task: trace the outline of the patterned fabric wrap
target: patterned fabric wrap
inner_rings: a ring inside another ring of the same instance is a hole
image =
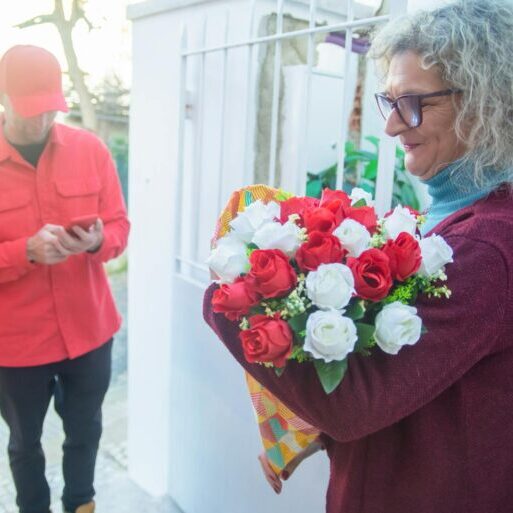
[[[246,378],[252,403],[255,410],[264,449],[273,470],[279,474],[290,461],[300,452],[316,440],[320,432],[296,415],[251,376],[246,373]],[[254,201],[259,199],[263,202],[278,201],[279,191],[266,185],[251,185],[234,192],[220,216],[217,223],[212,244],[229,231],[229,224],[232,219]]]

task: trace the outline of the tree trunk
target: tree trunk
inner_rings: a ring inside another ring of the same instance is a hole
[[[59,32],[67,61],[69,74],[71,80],[74,88],[79,96],[82,119],[82,123],[84,127],[92,131],[96,131],[98,127],[96,111],[92,99],[91,95],[85,83],[84,74],[79,66],[73,43],[72,32],[75,25],[78,21],[82,19],[89,25],[90,29],[93,28],[91,23],[87,18],[83,9],[86,0],[72,0],[72,12],[70,20],[66,19],[63,7],[63,0],[54,0],[54,11],[50,14],[40,15],[15,26],[21,28],[48,23],[55,25]]]
[[[86,86],[83,73],[78,65],[78,62],[72,39],[72,27],[67,23],[63,24],[57,24],[68,64],[68,70],[71,80],[80,100],[80,106],[83,126],[92,131],[96,131],[98,127],[97,124],[97,117],[94,105],[92,102],[90,93]]]

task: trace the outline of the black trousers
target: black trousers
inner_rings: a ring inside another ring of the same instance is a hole
[[[102,405],[110,380],[112,339],[101,347],[78,358],[39,366],[15,368],[0,367],[0,412],[10,431],[8,450],[10,465],[17,492],[17,504],[21,513],[48,513],[51,504],[49,487],[45,477],[45,458],[41,443],[43,422],[53,395],[56,411],[62,419],[65,436],[63,447],[63,475],[65,484],[62,499],[65,510],[73,512],[79,506],[92,500],[95,492],[93,487],[95,463],[102,430]]]

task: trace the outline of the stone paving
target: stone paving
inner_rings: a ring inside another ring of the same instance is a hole
[[[183,513],[169,498],[156,499],[150,496],[132,482],[127,475],[127,459],[126,436],[127,422],[126,413],[127,391],[127,363],[126,323],[115,338],[113,354],[113,372],[111,385],[104,404],[104,430],[97,462],[95,485],[97,493],[96,498],[98,513]],[[63,436],[60,421],[51,404],[45,423],[42,441],[46,456],[47,465],[46,474],[52,493],[52,508],[55,513],[61,512],[60,496],[63,485],[60,465],[61,461]],[[15,494],[7,459],[6,450],[8,435],[6,426],[0,418],[0,513],[17,513],[15,502]],[[119,309],[126,319],[126,272],[111,275],[111,282]]]

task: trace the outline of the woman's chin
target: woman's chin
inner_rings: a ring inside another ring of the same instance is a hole
[[[431,168],[427,166],[421,162],[413,156],[407,154],[405,157],[405,167],[408,172],[412,175],[416,177],[421,180],[425,180],[429,179],[432,175]]]

